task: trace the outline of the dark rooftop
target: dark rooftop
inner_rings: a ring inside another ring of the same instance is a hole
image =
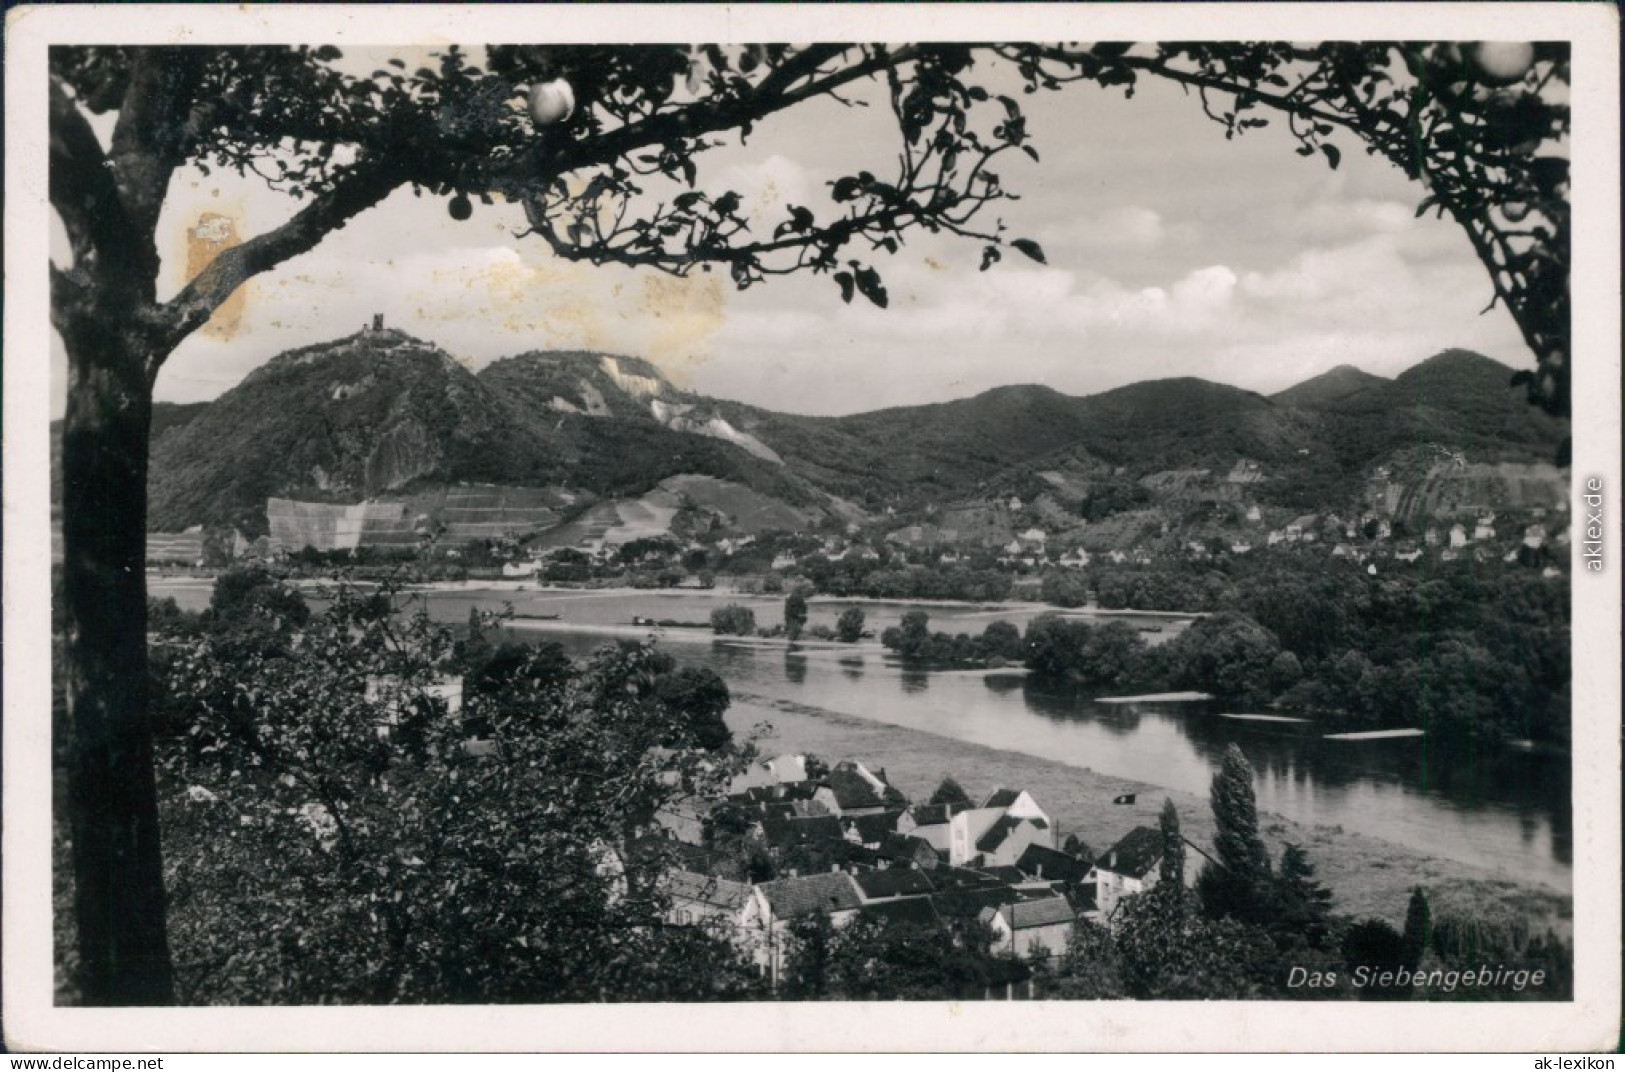
[[[888,834],[895,833],[898,820],[903,813],[899,810],[846,817],[841,820],[843,828],[856,828],[861,843],[880,845]]]
[[[763,839],[772,847],[787,847],[827,841],[845,841],[839,820],[832,816],[814,817],[767,817],[762,820]]]
[[[1044,879],[1071,882],[1081,882],[1088,874],[1091,866],[1063,852],[1036,844],[1031,844],[1025,849],[1016,866],[1027,875]]]
[[[842,870],[776,880],[759,884],[758,888],[767,899],[774,916],[780,919],[790,919],[817,912],[830,912],[857,908],[862,904],[851,876]]]
[[[975,845],[976,850],[983,853],[995,851],[1024,820],[1018,819],[1006,815],[1001,817],[988,828],[977,841]]]
[[[948,823],[953,815],[969,809],[968,805],[961,803],[954,804],[917,805],[908,812],[917,826],[940,825]]]
[[[826,781],[838,804],[843,811],[864,808],[873,808],[906,803],[906,799],[899,791],[887,784],[878,789],[852,765],[843,762],[832,769]],[[883,776],[876,774],[879,779],[884,783]]]
[[[918,897],[864,905],[861,910],[864,915],[871,915],[885,920],[888,925],[934,927],[940,925],[940,920],[930,898]]]
[[[892,868],[888,869],[862,872],[852,877],[866,900],[871,900],[925,895],[933,892],[934,887],[927,876],[927,872],[908,868]]]
[[[982,806],[984,808],[1007,808],[1015,803],[1021,791],[1002,788],[998,788],[988,797]]]
[[[1162,834],[1159,829],[1146,826],[1140,826],[1131,831],[1103,854],[1095,863],[1098,868],[1133,878],[1142,878],[1160,861],[1163,850]]]

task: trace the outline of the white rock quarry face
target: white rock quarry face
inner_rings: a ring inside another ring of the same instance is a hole
[[[725,441],[737,446],[755,456],[777,464],[783,464],[781,457],[764,443],[748,433],[738,430],[720,416],[713,416],[704,420],[684,415],[694,407],[690,405],[667,404],[655,399],[650,405],[651,411],[656,420],[671,430],[693,433]]]
[[[606,356],[600,359],[603,370],[621,390],[634,397],[652,397],[661,393],[663,385],[659,379],[623,372],[616,358]]]

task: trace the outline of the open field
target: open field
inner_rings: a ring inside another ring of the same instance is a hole
[[[778,699],[737,692],[725,719],[738,735],[764,722],[772,725],[772,736],[759,743],[764,753],[813,752],[829,760],[852,758],[885,770],[889,779],[913,799],[925,800],[943,776],[951,774],[977,799],[999,786],[1028,789],[1057,822],[1061,839],[1072,833],[1100,852],[1138,825],[1155,826],[1164,797],[1171,798],[1179,810],[1184,834],[1198,845],[1212,844],[1214,826],[1207,797],[1102,774],[1094,771]],[[1550,926],[1566,936],[1572,931],[1572,899],[1567,893],[1535,882],[1518,881],[1337,827],[1308,826],[1268,813],[1259,816],[1266,843],[1276,858],[1287,841],[1305,847],[1321,878],[1335,893],[1335,910],[1362,918],[1374,915],[1402,927],[1410,889],[1418,884],[1428,891],[1436,915],[1454,910],[1482,917],[1505,914],[1525,917],[1536,930]],[[1113,797],[1136,793],[1135,805],[1113,806]],[[1202,860],[1193,853],[1188,866],[1200,866]]]

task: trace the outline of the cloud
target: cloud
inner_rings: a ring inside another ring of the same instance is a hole
[[[1150,249],[1162,242],[1167,234],[1162,216],[1155,210],[1137,205],[1128,205],[1109,209],[1092,215],[1079,216],[1047,225],[1038,234],[1038,240],[1047,247],[1072,247],[1097,250]]]

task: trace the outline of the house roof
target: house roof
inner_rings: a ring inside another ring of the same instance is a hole
[[[978,838],[975,845],[977,852],[992,852],[997,850],[1005,841],[1025,820],[1007,816],[1001,817]]]
[[[666,879],[666,888],[670,896],[735,911],[742,907],[751,895],[751,885],[708,875],[679,870],[668,872]]]
[[[844,810],[906,803],[906,799],[881,776],[865,777],[858,766],[843,761],[830,772],[827,783],[839,807]]]
[[[775,918],[782,919],[795,918],[817,912],[831,912],[858,908],[862,902],[851,876],[842,870],[776,880],[759,884],[755,888],[764,895]]]
[[[987,798],[982,807],[987,808],[1007,808],[1016,802],[1022,791],[1002,788],[997,789]]]
[[[880,918],[889,925],[936,926],[941,922],[931,900],[925,896],[864,905],[861,910],[863,914]]]
[[[844,838],[839,820],[832,816],[782,818],[769,816],[762,820],[763,839],[771,846],[786,847],[822,841],[842,841]]]
[[[1086,877],[1090,869],[1090,865],[1063,852],[1034,843],[1027,846],[1015,865],[1025,874],[1049,880],[1080,882]]]
[[[753,786],[731,795],[728,799],[756,803],[781,802],[812,799],[817,789],[816,783],[808,781],[785,782],[764,786]]]
[[[1134,878],[1141,878],[1160,861],[1163,851],[1162,833],[1159,829],[1141,825],[1133,830],[1103,854],[1095,863],[1099,869]]]
[[[985,909],[998,907],[1019,900],[1019,896],[1010,886],[992,885],[986,887],[949,890],[933,895],[931,899],[938,913],[943,916],[962,917],[975,917]]]
[[[942,890],[1002,887],[1002,883],[992,876],[982,871],[959,867],[942,866],[931,870],[931,880],[937,889]]]
[[[1027,901],[1021,901],[1005,905],[997,910],[1013,930],[1041,927],[1075,920],[1075,912],[1066,898],[1057,896]]]
[[[924,871],[907,868],[891,868],[889,869],[861,872],[853,875],[853,880],[866,900],[873,900],[927,895],[933,891],[934,887]]]
[[[1012,885],[1020,884],[1027,881],[1027,876],[1016,867],[1008,866],[998,866],[994,867],[984,867],[977,869],[1002,883]]]
[[[898,821],[902,814],[901,810],[896,810],[842,818],[841,823],[844,828],[855,828],[864,844],[877,844],[883,841],[887,834],[895,833]]]
[[[880,843],[878,851],[881,855],[894,859],[908,860],[917,859],[922,855],[920,851],[922,847],[933,857],[937,855],[936,850],[924,839],[911,835],[889,833]]]
[[[969,805],[962,803],[955,804],[917,805],[908,811],[917,826],[948,824],[953,814],[969,809]]]

